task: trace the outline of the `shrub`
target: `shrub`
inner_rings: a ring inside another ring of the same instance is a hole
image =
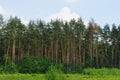
[[[72,68],[70,64],[66,63],[64,63],[63,66],[62,71],[65,73],[71,73],[72,71],[71,70]]]
[[[47,71],[46,76],[45,75],[46,80],[65,80],[65,78],[61,70],[58,69],[54,66],[50,66],[49,70]]]
[[[31,73],[32,65],[32,59],[29,55],[25,55],[23,58],[22,63],[20,69],[20,71],[18,72],[25,73]]]
[[[22,64],[20,70],[21,73],[45,73],[48,69],[50,65],[50,61],[47,57],[41,56],[35,57],[31,57],[28,55],[24,57],[22,61]]]
[[[32,72],[39,73],[45,73],[48,69],[50,65],[50,61],[47,57],[43,56],[38,56],[40,57],[34,57],[33,60],[33,64],[32,64],[33,66],[32,70],[34,71]]]
[[[4,72],[7,73],[14,73],[18,72],[17,65],[11,61],[10,60],[6,63],[8,64],[4,67]]]
[[[3,65],[1,63],[0,65],[0,73],[3,73],[4,71]]]

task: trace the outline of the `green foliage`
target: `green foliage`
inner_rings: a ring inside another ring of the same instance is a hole
[[[115,76],[119,76],[120,74],[120,70],[119,69],[111,68],[113,69],[103,68],[99,69],[95,69],[87,68],[89,69],[84,69],[82,73],[84,74],[82,75],[86,75],[97,76],[108,76],[112,75]]]
[[[45,78],[46,76],[46,80],[65,80],[65,78],[61,70],[56,68],[55,66],[50,66],[48,71],[47,72]]]
[[[25,73],[31,73],[32,66],[33,64],[32,63],[32,59],[29,55],[25,55],[22,61],[21,68],[20,66],[20,71],[18,72]]]
[[[81,73],[82,71],[82,67],[81,69],[79,64],[73,65],[75,64],[69,64],[71,63],[67,64],[69,63],[65,63],[60,65],[63,65],[61,66],[61,70],[66,74],[71,73]]]
[[[23,58],[22,63],[20,70],[21,73],[45,73],[48,69],[50,65],[50,60],[47,58],[43,56],[33,57],[29,57],[31,56],[27,55]]]
[[[4,72],[4,68],[2,64],[0,64],[0,73],[3,73]]]
[[[63,66],[62,71],[65,73],[71,73],[71,69],[72,69],[71,65],[67,63],[64,63]]]
[[[38,57],[34,57],[33,60],[33,68],[32,68],[34,73],[35,70],[35,73],[41,73],[39,72],[44,73],[48,70],[48,69],[50,65],[50,61],[47,57],[42,56]]]
[[[17,73],[18,71],[17,64],[16,64],[13,62],[12,61],[10,57],[11,56],[4,55],[2,65],[0,67],[0,72],[3,73]]]
[[[8,64],[4,67],[4,72],[7,73],[14,73],[18,72],[18,70],[17,65],[10,60],[6,63]]]

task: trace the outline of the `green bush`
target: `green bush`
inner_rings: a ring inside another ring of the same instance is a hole
[[[46,76],[45,75],[46,80],[65,80],[65,78],[61,70],[58,69],[54,66],[50,66],[49,70],[47,71]]]
[[[0,73],[4,73],[4,68],[2,64],[0,64]]]
[[[0,73],[17,73],[18,72],[18,68],[16,64],[13,62],[12,63],[12,58],[11,60],[10,56],[4,55],[2,62],[0,64]]]
[[[24,57],[22,61],[22,64],[20,70],[21,73],[45,73],[48,69],[50,65],[50,61],[47,57],[41,56],[35,57],[31,57],[28,55]]]
[[[18,72],[18,70],[17,65],[10,60],[8,61],[6,66],[4,66],[4,72],[7,73],[14,73]]]
[[[71,69],[72,71],[72,69],[71,65],[72,67],[72,65],[68,63],[64,63],[63,66],[62,71],[65,73],[72,73]]]
[[[50,65],[50,61],[47,57],[41,56],[39,57],[35,57],[33,58],[33,62],[32,66],[33,66],[32,70],[34,70],[32,72],[38,73],[42,72],[40,73],[45,73],[48,69]]]
[[[19,72],[24,73],[31,73],[32,65],[32,59],[29,55],[25,55],[23,58],[22,63],[20,66]]]

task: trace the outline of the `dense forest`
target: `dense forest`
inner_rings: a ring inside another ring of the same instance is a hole
[[[114,23],[111,27],[109,24],[105,24],[105,26],[101,26],[98,24],[92,19],[89,21],[88,25],[85,25],[83,20],[80,17],[78,20],[72,19],[69,22],[61,20],[51,20],[50,22],[46,22],[41,20],[30,20],[28,24],[28,25],[23,24],[20,19],[21,18],[15,17],[11,17],[7,20],[4,20],[4,16],[0,15],[0,66],[0,70],[6,70],[9,68],[13,70],[14,67],[17,66],[16,68],[20,68],[20,71],[24,70],[23,72],[27,71],[28,72],[34,72],[40,70],[41,73],[42,71],[41,70],[46,70],[48,65],[51,64],[56,65],[60,64],[62,65],[65,72],[77,72],[82,70],[82,69],[90,67],[91,68],[100,68],[104,67],[111,68],[120,68],[120,26],[116,26]],[[42,61],[43,61],[42,65],[39,65]],[[38,64],[40,68],[39,70],[38,66]],[[44,67],[41,66],[44,64]],[[34,69],[33,71],[33,67],[34,65]],[[28,71],[25,69],[29,69]]]

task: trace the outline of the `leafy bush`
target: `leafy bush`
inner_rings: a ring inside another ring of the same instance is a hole
[[[2,64],[0,64],[0,73],[4,73],[4,68]]]
[[[67,63],[64,63],[63,66],[62,71],[65,73],[72,73],[71,68],[72,70],[71,64]]]
[[[22,64],[20,70],[21,73],[45,73],[48,69],[50,65],[50,60],[47,58],[43,56],[33,57],[31,57],[27,55],[27,56],[24,57],[22,61]]]
[[[20,71],[18,72],[25,73],[31,73],[32,65],[32,59],[29,55],[25,55],[22,61],[21,68],[20,66]]]
[[[8,64],[4,67],[4,72],[7,73],[13,73],[18,72],[17,65],[10,60],[6,63]]]
[[[46,80],[65,80],[65,78],[61,70],[58,69],[54,66],[50,66],[49,70],[47,71],[46,76],[45,75]]]
[[[38,73],[42,72],[40,73],[45,73],[48,69],[50,65],[50,61],[47,57],[41,56],[39,57],[34,57],[33,60],[33,66],[32,70],[34,70],[32,72]]]

